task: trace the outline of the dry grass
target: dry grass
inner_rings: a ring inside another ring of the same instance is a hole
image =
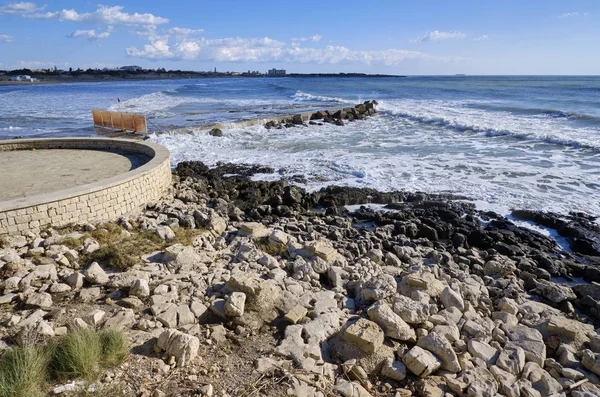
[[[71,249],[77,249],[83,245],[83,238],[77,238],[67,237],[62,240],[61,244],[66,246]]]
[[[284,256],[287,249],[286,245],[276,246],[269,243],[268,237],[262,237],[256,241],[256,245],[258,249],[259,249],[263,252],[273,256]]]
[[[186,245],[192,245],[195,237],[203,232],[202,230],[192,230],[181,228],[174,228],[175,239],[171,241],[163,241],[154,231],[146,230],[131,231],[131,235],[127,237],[122,236],[120,227],[116,225],[110,229],[98,229],[91,234],[91,237],[95,239],[101,244],[101,248],[94,252],[83,257],[83,264],[87,266],[95,261],[109,266],[115,269],[123,271],[137,264],[141,263],[141,256],[156,251],[162,250],[168,246],[173,244],[180,243]]]
[[[28,347],[22,348],[18,347],[6,351],[0,359],[0,397],[33,397],[42,395],[42,389],[48,374],[48,366],[50,359],[50,351],[45,347]]]
[[[7,239],[5,238],[7,237],[0,236],[0,248],[3,248],[8,247],[9,244]]]

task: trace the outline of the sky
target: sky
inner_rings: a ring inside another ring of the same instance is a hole
[[[470,74],[595,75],[600,73],[600,0],[504,0],[500,1],[454,0],[405,1],[401,0],[290,1],[284,0],[179,0],[175,1],[135,0],[76,0],[48,0],[44,2],[6,2],[0,0],[0,69],[31,68],[97,68],[136,65],[143,67],[203,71],[266,71],[271,68],[286,69],[288,73],[349,72],[419,75]]]

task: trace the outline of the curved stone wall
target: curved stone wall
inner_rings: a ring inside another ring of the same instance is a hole
[[[169,190],[171,183],[170,153],[164,146],[146,142],[122,139],[96,138],[58,138],[54,139],[35,139],[0,141],[0,151],[7,151],[41,149],[69,149],[114,151],[147,155],[151,159],[139,167],[113,177],[96,182],[78,186],[71,188],[8,201],[0,202],[0,235],[19,234],[29,231],[36,232],[48,225],[62,226],[70,223],[93,222],[110,220],[134,211],[152,201],[160,198]]]

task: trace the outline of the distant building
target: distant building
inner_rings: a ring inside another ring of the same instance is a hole
[[[132,71],[139,71],[143,70],[143,68],[139,66],[133,65],[129,66],[123,66],[119,69],[121,70]]]
[[[279,70],[274,68],[270,70],[268,70],[268,76],[275,77],[287,76],[286,75],[286,70],[282,69]]]
[[[39,80],[28,75],[21,75],[17,76],[13,76],[11,77],[11,81],[20,81],[31,82],[35,82],[39,81]]]

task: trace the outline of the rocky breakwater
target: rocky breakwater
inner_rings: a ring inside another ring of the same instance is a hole
[[[583,303],[598,299],[596,283],[574,288],[553,281],[554,276],[570,277],[574,271],[596,266],[592,256],[561,252],[553,240],[514,225],[494,213],[480,213],[458,197],[331,187],[312,194],[283,182],[252,182],[247,176],[269,169],[226,165],[212,170],[200,163],[181,163],[176,171],[172,198],[151,204],[144,213],[104,225],[81,225],[69,230],[48,230],[38,235],[12,236],[2,240],[0,298],[1,350],[30,339],[48,339],[80,327],[116,328],[126,330],[132,343],[131,355],[127,362],[97,383],[121,384],[125,393],[143,396],[185,395],[226,396],[257,395],[338,396],[600,396],[600,337],[595,330],[593,309]],[[363,208],[351,215],[343,206],[368,202],[388,204],[390,213]]]
[[[291,116],[287,116],[267,122],[264,126],[268,129],[275,128],[279,129],[284,128],[290,128],[305,125],[307,121],[309,125],[323,125],[323,123],[328,123],[343,126],[347,122],[352,122],[358,120],[362,120],[366,117],[374,115],[377,111],[377,101],[371,100],[351,107],[339,109],[318,111],[313,113],[298,114]]]

